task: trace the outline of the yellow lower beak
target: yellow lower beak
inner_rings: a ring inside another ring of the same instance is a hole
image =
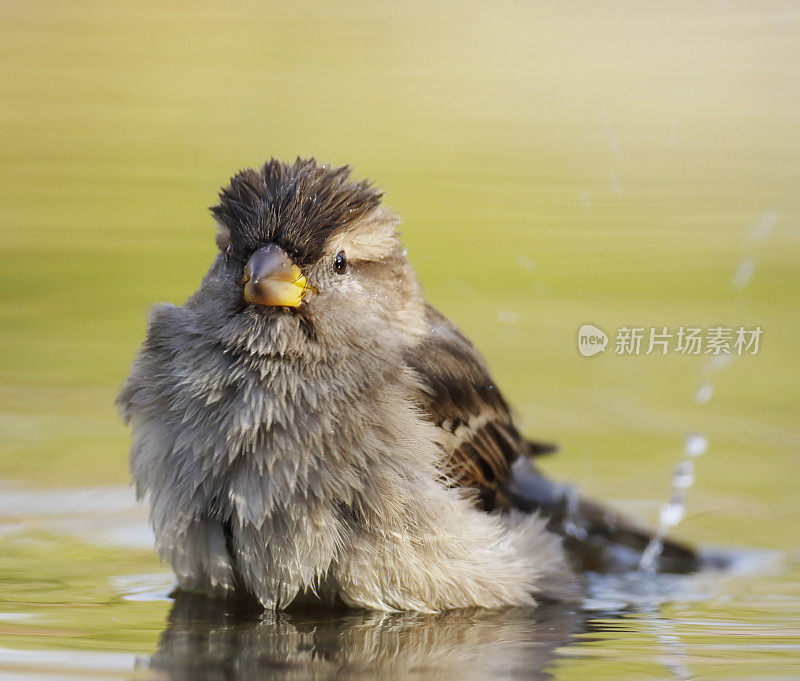
[[[298,266],[293,263],[285,252],[275,244],[270,244],[254,253],[246,264],[243,279],[245,300],[250,303],[267,306],[299,307],[307,293],[312,290]]]

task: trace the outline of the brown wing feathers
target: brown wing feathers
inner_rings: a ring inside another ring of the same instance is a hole
[[[420,405],[440,428],[444,452],[443,463],[449,478],[459,485],[476,490],[479,505],[487,511],[517,508],[527,511],[538,510],[548,516],[550,529],[565,536],[565,545],[575,564],[582,568],[601,571],[635,567],[652,534],[594,501],[581,498],[567,486],[556,483],[541,475],[529,458],[554,450],[555,446],[526,441],[515,428],[508,406],[494,384],[482,356],[457,327],[430,306],[427,311],[431,332],[406,360],[420,375],[425,389]],[[666,539],[659,569],[681,572],[695,570],[700,564],[699,557],[690,548]]]
[[[406,358],[410,365],[417,370],[423,380],[425,388],[421,406],[441,429],[445,453],[444,465],[451,478],[461,485],[477,489],[482,504],[487,510],[506,506],[501,488],[511,479],[511,466],[517,458],[553,450],[552,446],[529,443],[519,433],[513,424],[509,409],[501,394],[495,387],[481,355],[459,329],[436,310],[430,307],[427,312],[431,330],[429,336]]]

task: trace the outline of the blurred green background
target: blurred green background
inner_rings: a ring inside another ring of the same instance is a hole
[[[377,181],[402,219],[403,237],[430,301],[455,320],[481,348],[529,434],[559,442],[563,448],[544,467],[595,495],[621,500],[651,520],[668,490],[687,432],[702,431],[709,439],[679,534],[696,542],[789,549],[797,546],[800,441],[798,347],[800,336],[800,17],[794,2],[426,2],[151,2],[28,0],[0,4],[0,364],[0,479],[25,487],[125,485],[129,436],[111,404],[143,336],[147,307],[158,301],[182,302],[196,287],[215,253],[209,207],[234,171],[276,157],[313,156]],[[618,326],[762,326],[761,350],[707,376],[705,357],[578,355],[576,329],[590,321],[613,335]],[[61,553],[65,571],[95,564],[73,547]],[[697,405],[692,396],[707,379],[715,388],[710,402]],[[756,266],[746,287],[732,283],[743,262]],[[16,544],[16,562],[39,559]],[[139,564],[156,565],[148,552]]]
[[[784,512],[796,519],[800,438],[797,344],[800,337],[800,33],[797,20],[780,13],[792,4],[617,3],[601,11],[592,3],[182,3],[4,2],[1,21],[0,227],[4,246],[0,271],[2,478],[40,485],[127,482],[127,436],[111,404],[143,334],[147,307],[158,301],[182,302],[195,288],[215,253],[209,207],[231,173],[269,158],[313,155],[375,180],[404,219],[402,233],[430,300],[458,323],[483,350],[529,433],[563,443],[549,469],[610,496],[664,497],[687,430],[707,432],[711,451],[701,462],[685,531],[703,541],[781,544],[765,530]],[[701,408],[692,402],[705,360],[680,355],[582,358],[576,350],[576,329],[589,321],[613,334],[618,326],[762,325],[761,352],[742,358],[715,378],[715,397]],[[771,238],[753,243],[747,231],[769,211],[776,212]],[[751,283],[740,293],[731,283],[740,261],[758,260]]]

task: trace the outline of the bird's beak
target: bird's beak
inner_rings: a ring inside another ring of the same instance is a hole
[[[285,251],[275,244],[270,244],[253,253],[245,266],[243,278],[245,300],[256,305],[299,307],[305,294],[312,289],[308,284],[299,267],[293,263]]]

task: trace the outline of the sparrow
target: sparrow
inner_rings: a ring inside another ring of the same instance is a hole
[[[252,598],[269,611],[312,600],[374,610],[434,612],[474,606],[490,608],[577,597],[579,571],[618,569],[634,564],[652,534],[625,518],[541,474],[536,460],[555,447],[523,437],[481,354],[456,325],[428,304],[398,235],[398,217],[382,203],[383,194],[369,182],[352,180],[348,167],[332,167],[299,157],[293,164],[270,159],[260,170],[246,169],[233,176],[211,211],[217,223],[217,254],[198,290],[180,307],[163,303],[151,309],[146,336],[117,400],[123,419],[132,426],[130,465],[138,496],[147,499],[159,555],[172,566],[181,591]],[[676,542],[665,542],[660,568],[687,571],[697,567],[697,554]]]

